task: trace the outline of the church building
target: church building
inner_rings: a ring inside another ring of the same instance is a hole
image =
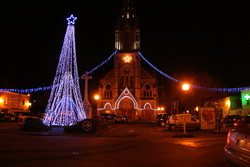
[[[115,29],[115,50],[117,50],[114,56],[114,64],[113,69],[106,74],[100,81],[100,85],[98,89],[100,98],[97,102],[97,114],[106,113],[114,113],[112,114],[127,116],[129,120],[133,121],[142,120],[154,120],[159,111],[158,108],[159,100],[157,80],[156,77],[144,69],[141,65],[141,58],[138,52],[140,49],[140,28],[138,23],[138,19],[137,15],[135,11],[134,4],[132,0],[124,0],[123,3],[122,10],[118,18]]]

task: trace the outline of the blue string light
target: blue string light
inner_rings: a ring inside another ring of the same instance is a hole
[[[139,55],[142,57],[145,62],[149,64],[152,68],[164,76],[171,80],[175,81],[176,82],[183,83],[183,82],[172,77],[166,74],[157,68],[153,65],[145,58],[144,57],[138,50]]]
[[[193,88],[202,89],[210,91],[219,92],[226,92],[233,93],[240,92],[245,90],[249,90],[250,88],[250,86],[248,87],[231,88],[214,88],[206,87],[195,85],[189,85]],[[139,54],[145,62],[149,64],[152,68],[164,76],[173,81],[180,83],[184,83],[185,82],[176,79],[166,74],[157,68],[153,65],[138,51]]]
[[[245,90],[249,90],[250,88],[250,86],[248,87],[229,88],[215,88],[205,87],[197,85],[189,85],[193,88],[201,89],[218,92],[235,92],[240,92]],[[5,91],[21,93],[30,93],[34,92],[50,90],[53,86],[53,85],[51,86],[43,87],[28,89],[0,89],[0,91]],[[185,82],[176,79],[166,74],[157,68],[151,63],[139,52],[138,52],[139,54],[145,62],[151,66],[151,67],[162,75],[171,80],[178,83],[183,83]],[[94,68],[87,73],[91,74],[92,73],[99,68],[109,61],[114,55],[119,50],[115,50],[115,52],[111,54],[108,58]],[[85,76],[85,74],[81,75],[84,76]]]
[[[0,92],[4,91],[13,92],[26,94],[24,93],[31,93],[41,91],[45,91],[50,90],[53,88],[51,87],[56,87],[60,85],[61,84],[56,84],[58,85],[53,85],[45,87],[32,88],[28,89],[0,89]],[[92,73],[99,68],[109,61],[114,55],[118,50],[115,51],[115,52],[110,55],[112,56],[110,56],[100,64],[94,68],[89,72],[87,73],[91,74]],[[84,76],[85,76],[85,74],[81,75]],[[81,78],[80,76],[79,79]]]
[[[110,56],[104,61],[100,64],[94,68],[89,72],[88,73],[90,74],[102,66],[106,63],[115,55],[118,50],[114,50],[116,51],[112,54],[110,55],[112,56]],[[85,74],[81,75],[84,76],[85,76]]]

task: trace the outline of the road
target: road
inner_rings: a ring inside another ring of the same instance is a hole
[[[63,132],[63,128],[54,128],[50,131],[42,132],[23,131],[16,127],[15,123],[0,123],[0,166],[5,167],[12,167],[16,166],[29,167],[50,167],[54,166],[61,167],[111,167],[115,166],[124,167],[154,167],[158,166],[185,167],[233,167],[224,157],[224,153],[223,148],[226,141],[226,132],[217,133],[212,131],[186,131],[189,133],[184,136],[182,131],[168,131],[166,128],[157,126],[153,123],[131,123],[114,125],[108,129],[92,134],[68,133]]]

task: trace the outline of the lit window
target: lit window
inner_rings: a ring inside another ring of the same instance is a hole
[[[129,12],[127,12],[127,19],[129,19]]]

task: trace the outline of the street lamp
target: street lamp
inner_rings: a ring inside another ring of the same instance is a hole
[[[99,98],[100,100],[100,95],[99,94],[95,94],[94,96],[94,100],[96,100],[96,111],[93,110],[93,115],[96,116],[97,116],[98,102]]]
[[[184,91],[184,101],[183,99],[184,106],[183,104],[184,112],[185,114],[189,114],[189,110],[186,110],[186,95],[185,91],[186,92],[190,89],[190,85],[186,83],[185,83],[183,84],[182,85],[182,90]],[[183,130],[184,130],[183,134],[187,134],[187,128],[186,123],[187,125],[186,120],[187,122],[186,118],[187,119],[185,115],[184,117],[183,126]]]
[[[99,100],[100,98],[101,97],[97,94],[95,94],[94,97],[95,100]]]
[[[183,83],[182,85],[182,89],[184,92],[184,93],[188,91],[189,91],[190,87],[190,85],[186,83]],[[183,107],[185,114],[187,112],[186,109],[186,103],[185,105],[186,101],[186,94],[184,94],[184,95],[183,99],[184,97],[183,102]]]
[[[184,91],[188,91],[190,87],[190,85],[186,83],[185,82],[182,86],[182,88]]]

